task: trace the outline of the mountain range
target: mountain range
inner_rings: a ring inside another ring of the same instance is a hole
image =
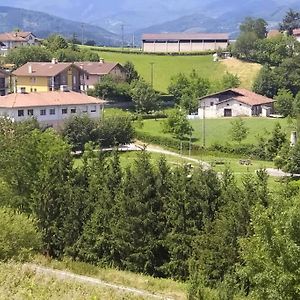
[[[229,0],[225,2],[221,0],[142,0],[116,0],[104,1],[90,0],[86,2],[79,0],[53,0],[45,2],[38,0],[1,0],[1,4],[12,6],[20,6],[24,9],[0,5],[0,31],[7,31],[17,27],[35,32],[38,36],[45,37],[51,33],[56,32],[70,37],[75,32],[80,40],[83,28],[85,40],[92,39],[104,45],[121,43],[121,35],[125,33],[125,39],[129,40],[134,33],[137,41],[142,33],[177,32],[197,31],[202,32],[229,32],[232,38],[237,37],[239,30],[239,26],[246,16],[261,17],[267,21],[271,28],[276,26],[290,7],[300,11],[300,2],[293,0]],[[27,10],[23,8],[39,10],[43,12]]]

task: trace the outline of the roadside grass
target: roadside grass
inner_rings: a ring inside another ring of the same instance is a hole
[[[156,278],[149,276],[134,273],[126,271],[121,271],[111,268],[103,268],[89,264],[68,259],[62,261],[50,260],[42,256],[37,256],[33,261],[39,265],[40,265],[61,270],[67,270],[74,273],[93,277],[111,283],[143,290],[153,293],[156,293],[174,298],[180,300],[187,299],[187,284],[168,279]],[[111,299],[110,297],[105,299]]]
[[[261,65],[257,63],[251,63],[242,61],[235,58],[231,58],[229,59],[225,59],[219,62],[230,72],[230,73],[238,75],[241,81],[241,87],[247,88],[247,89],[251,90],[255,79],[262,66],[263,65]]]
[[[277,122],[279,122],[282,127],[287,133],[288,137],[291,126],[286,119],[260,118],[251,117],[242,119],[249,130],[249,134],[243,143],[248,144],[257,144],[257,136],[264,136],[268,137]],[[235,118],[220,118],[218,119],[205,119],[205,136],[206,146],[210,146],[216,143],[224,145],[228,142],[231,142],[229,132],[231,128],[231,123]],[[136,131],[145,133],[153,136],[172,137],[170,134],[163,132],[163,120],[143,120],[143,128],[136,127]],[[192,138],[196,144],[201,145],[203,144],[203,120],[198,119],[196,120],[191,120],[190,122],[194,129]]]
[[[49,275],[45,275],[26,269],[19,263],[8,262],[10,263],[0,263],[0,300],[15,299],[35,299],[44,300],[48,299],[57,300],[67,300],[71,299],[76,300],[88,299],[95,300],[108,299],[112,300],[125,299],[133,300],[142,299],[151,299],[148,297],[137,296],[108,288],[85,283],[76,282],[75,280],[58,278]],[[181,300],[185,298],[177,298]]]

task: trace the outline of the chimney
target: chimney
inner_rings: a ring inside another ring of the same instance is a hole
[[[56,58],[52,58],[52,62],[51,60],[52,64],[57,64],[58,62],[58,60]]]
[[[29,74],[33,73],[32,66],[30,63],[28,66],[28,72]]]
[[[104,58],[100,58],[99,60],[100,64],[104,64]]]

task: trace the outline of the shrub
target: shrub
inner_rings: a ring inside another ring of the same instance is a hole
[[[40,249],[41,243],[41,236],[37,229],[34,219],[28,217],[24,214],[16,212],[9,208],[0,208],[0,220],[1,218],[0,227],[0,259],[5,261],[10,259],[15,258],[23,260],[28,258],[34,251]]]

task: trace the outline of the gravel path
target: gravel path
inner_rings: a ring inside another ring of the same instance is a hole
[[[33,271],[37,274],[40,274],[66,280],[74,280],[78,282],[86,283],[94,285],[101,286],[105,288],[109,288],[115,290],[126,293],[130,293],[144,297],[155,299],[168,300],[174,300],[174,298],[157,294],[151,293],[147,291],[123,286],[103,281],[99,279],[91,277],[80,275],[75,274],[67,271],[63,271],[44,267],[33,264],[25,264],[24,267],[25,269]]]

